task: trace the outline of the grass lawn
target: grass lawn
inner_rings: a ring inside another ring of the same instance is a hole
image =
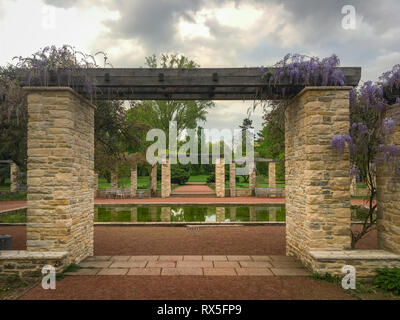
[[[138,189],[148,189],[149,187],[149,183],[150,177],[148,176],[139,176],[138,178],[137,185]],[[121,188],[130,188],[130,177],[123,177],[118,179],[118,187]],[[104,178],[100,177],[98,181],[98,190],[110,188],[111,184]],[[161,181],[157,181],[157,189],[161,189]]]
[[[195,176],[190,176],[189,180],[187,181],[190,182],[206,182],[207,180],[208,175],[199,175]]]

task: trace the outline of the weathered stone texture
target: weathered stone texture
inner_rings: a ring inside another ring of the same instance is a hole
[[[118,188],[118,164],[116,164],[114,169],[112,170],[110,174],[111,178],[111,188]]]
[[[156,194],[157,188],[157,164],[153,165],[155,166],[152,166],[150,174],[150,186],[151,194],[154,195]]]
[[[13,162],[11,162],[10,165],[10,190],[11,192],[15,192],[18,190],[19,180],[18,173],[19,175],[19,169],[17,165]]]
[[[93,232],[94,198],[93,178],[94,174],[94,106],[70,89],[56,87],[42,88],[27,88],[28,112],[28,146],[27,177],[28,186],[27,203],[27,251],[68,251],[68,262],[78,262],[87,256],[93,255]]]
[[[60,273],[68,264],[68,252],[38,252],[24,251],[9,250],[0,252],[0,274],[9,275],[16,274],[23,278],[35,278],[44,276],[41,272],[42,268],[46,265],[52,265],[55,269],[56,273]]]
[[[378,233],[378,245],[380,249],[387,250],[395,253],[400,254],[400,179],[394,174],[393,167],[389,164],[381,161],[381,165],[378,166],[377,175],[377,201],[378,205],[377,209],[378,217],[377,223]],[[387,142],[388,145],[394,145],[400,148],[400,125],[397,123],[394,133]],[[400,120],[400,110],[397,105],[393,105],[388,110],[386,116],[388,118]]]
[[[275,188],[276,186],[276,163],[274,162],[269,162],[268,166],[269,178],[269,187],[271,187]]]
[[[235,197],[236,195],[236,165],[233,161],[229,166],[229,171],[230,175],[229,176],[230,194],[231,197]]]
[[[296,96],[286,110],[285,115],[286,201],[286,247],[287,255],[294,255],[306,263],[309,250],[341,250],[350,248],[350,200],[349,155],[347,150],[340,156],[337,151],[331,148],[331,141],[333,136],[348,133],[349,127],[349,93],[350,87],[307,87]]]
[[[249,185],[250,195],[254,195],[255,194],[256,182],[256,169],[255,164],[254,166],[251,170],[249,174]]]
[[[386,267],[391,268],[396,267],[400,268],[400,256],[383,250],[348,250],[344,251],[311,251],[308,267],[315,272],[322,274],[328,273],[334,275],[342,277],[344,275],[341,271],[343,266],[348,265],[355,267],[356,271],[356,277],[371,277],[376,275],[376,269]]]
[[[169,159],[166,159],[166,163],[162,164],[161,167],[162,172],[161,173],[161,197],[164,198],[169,197],[171,193],[171,169]]]
[[[215,169],[215,180],[216,196],[219,197],[225,197],[225,165],[224,158],[218,158],[217,160],[216,158]]]
[[[137,197],[137,165],[131,167],[131,197]]]

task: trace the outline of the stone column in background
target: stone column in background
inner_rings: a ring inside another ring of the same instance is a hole
[[[97,197],[98,185],[98,173],[94,172],[94,178],[93,181],[94,179],[93,183],[94,195],[95,199]]]
[[[162,207],[161,210],[161,221],[164,222],[170,222],[171,220],[171,208],[169,207]]]
[[[268,166],[269,172],[269,187],[274,188],[276,187],[276,163],[274,162],[269,162]]]
[[[137,197],[137,165],[133,165],[131,168],[131,197],[133,198]]]
[[[116,164],[115,169],[114,168],[111,172],[111,188],[118,188],[118,164]]]
[[[392,168],[386,163],[381,160],[381,164],[377,166],[377,223],[378,245],[379,249],[386,250],[400,255],[400,181],[395,182],[396,177],[395,176]],[[399,148],[400,146],[400,125],[397,124],[394,132],[389,141],[387,141],[387,145],[394,145]],[[398,105],[392,105],[387,111],[386,118],[392,119],[399,118],[400,120],[400,111]]]
[[[70,88],[64,87],[24,87],[27,93],[28,113],[27,138],[27,181],[28,185],[27,202],[27,251],[65,251],[69,252],[67,264],[73,262],[77,263],[86,257],[93,255],[94,192],[93,188],[94,162],[94,113],[95,107],[89,102]]]
[[[152,165],[150,176],[150,186],[151,194],[154,195],[156,194],[157,188],[157,165],[156,163],[153,167]]]
[[[249,176],[249,186],[250,194],[253,195],[255,194],[256,182],[256,167],[254,163],[254,168],[250,171]]]
[[[225,167],[224,158],[218,158],[217,160],[216,158],[215,171],[215,182],[216,196],[219,197],[225,197]]]
[[[232,162],[229,167],[230,173],[229,179],[230,187],[230,195],[231,197],[235,197],[236,195],[236,166],[235,162]]]
[[[218,207],[217,205],[216,210],[216,222],[224,222],[225,220],[225,207]]]
[[[354,175],[350,177],[350,194],[351,196],[355,196],[356,194],[356,175],[355,177]]]
[[[11,192],[15,192],[18,190],[19,178],[18,176],[19,170],[18,166],[13,162],[10,162],[10,190]]]
[[[131,207],[131,217],[130,221],[133,222],[137,222],[137,207]]]
[[[161,165],[163,166],[162,167],[161,166],[162,172],[161,191],[161,197],[164,198],[169,197],[171,193],[171,169],[169,159],[166,159],[166,163]]]
[[[332,137],[349,133],[349,92],[353,87],[306,87],[294,98],[285,110],[285,118],[286,212],[286,254],[294,256],[300,259],[311,268],[309,251],[316,250],[345,250],[350,248],[350,194],[349,175],[350,165],[348,148],[341,154],[331,146]]]

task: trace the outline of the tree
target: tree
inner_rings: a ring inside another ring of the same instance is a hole
[[[400,119],[394,119],[386,118],[386,111],[389,105],[389,101],[385,98],[385,92],[400,88],[400,67],[394,66],[392,71],[384,73],[381,77],[381,82],[375,84],[370,81],[366,82],[359,90],[355,89],[351,91],[350,100],[350,130],[349,134],[333,137],[332,142],[332,146],[342,153],[347,142],[349,149],[352,168],[351,167],[350,176],[356,176],[358,180],[364,183],[368,189],[368,212],[364,219],[361,230],[355,231],[351,230],[351,247],[355,248],[356,243],[372,229],[376,222],[377,217],[376,214],[377,204],[375,203],[377,190],[376,180],[377,172],[377,166],[385,166],[394,172],[392,176],[394,183],[398,183],[400,179],[400,147],[387,144],[388,138],[393,132],[396,125],[400,125]],[[399,97],[397,103],[400,108]]]
[[[171,121],[176,121],[177,125],[177,133],[179,137],[185,129],[196,129],[198,121],[205,121],[208,110],[214,106],[214,102],[210,101],[184,100],[186,101],[174,101],[170,100],[166,101],[161,100],[157,101],[152,100],[150,101],[135,101],[131,102],[131,108],[129,112],[133,118],[151,128],[158,128],[165,132],[167,140],[167,144],[169,144],[169,125]],[[151,68],[195,68],[200,66],[183,55],[171,54],[173,55],[162,54],[158,62],[155,54],[146,58],[146,65]]]

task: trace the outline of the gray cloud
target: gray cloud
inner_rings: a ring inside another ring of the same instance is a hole
[[[78,5],[78,1],[76,0],[44,0],[44,3],[48,5],[60,8],[64,8],[67,9],[72,7]]]

